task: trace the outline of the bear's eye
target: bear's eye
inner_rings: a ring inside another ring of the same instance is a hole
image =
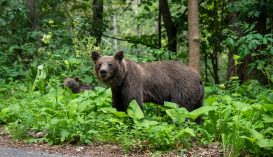
[[[110,63],[107,65],[111,67],[113,65]]]
[[[103,65],[101,64],[100,62],[99,66]]]

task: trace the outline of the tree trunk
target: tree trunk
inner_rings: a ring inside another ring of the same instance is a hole
[[[158,46],[160,50],[161,47],[161,9],[159,9],[158,13]],[[160,8],[160,2],[159,4],[159,8]]]
[[[38,16],[38,14],[36,2],[35,0],[26,0],[26,3],[29,11],[28,18],[29,16],[28,20],[32,29],[33,30],[35,31],[39,29]]]
[[[99,45],[101,41],[103,29],[103,0],[93,0],[93,20],[92,25],[93,23],[92,27],[93,31],[92,35],[94,35],[96,39],[96,41],[95,45]]]
[[[195,69],[196,71],[200,72],[200,44],[199,31],[198,12],[198,0],[188,0],[188,25],[189,43],[189,65]]]
[[[176,52],[177,50],[177,30],[172,20],[171,14],[170,11],[167,0],[159,0],[159,8],[163,17],[164,26],[165,26],[167,34],[168,42],[168,50],[173,51],[171,52]]]
[[[116,15],[115,13],[113,16],[113,32],[114,36],[117,36],[118,32],[117,24],[116,20],[117,22]],[[118,51],[118,43],[117,39],[114,39],[114,47],[115,51]]]
[[[228,55],[228,61],[227,76],[227,80],[229,80],[229,79],[237,74],[236,69],[235,61],[234,61],[233,57],[235,53],[235,50],[229,50]],[[239,29],[234,26],[233,25],[235,24],[237,16],[236,13],[230,13],[228,19],[229,25],[231,25],[231,30],[235,31]],[[230,1],[228,2],[230,2],[234,1],[232,0]]]

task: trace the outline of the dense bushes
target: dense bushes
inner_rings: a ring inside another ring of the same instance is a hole
[[[195,144],[208,144],[214,141],[221,141],[224,152],[236,154],[248,153],[258,155],[268,155],[272,153],[273,143],[272,139],[273,133],[272,125],[273,121],[272,117],[273,105],[273,94],[272,90],[262,87],[255,81],[239,86],[236,79],[219,86],[210,86],[206,87],[206,98],[204,107],[189,113],[183,108],[178,108],[176,104],[171,103],[167,103],[163,106],[152,104],[145,104],[145,117],[135,101],[131,103],[127,114],[117,111],[110,106],[111,98],[111,93],[109,89],[98,87],[93,91],[88,91],[75,95],[69,91],[65,91],[59,87],[57,83],[51,86],[44,95],[39,91],[31,91],[24,84],[16,83],[17,84],[10,83],[2,84],[1,90],[0,115],[0,122],[14,138],[26,139],[30,142],[47,142],[50,144],[58,144],[66,142],[73,143],[91,143],[95,141],[116,143],[122,145],[124,149],[129,150],[133,148],[158,150],[181,149],[182,145],[186,147]],[[202,115],[204,121],[203,124],[198,125],[193,121],[198,115]]]

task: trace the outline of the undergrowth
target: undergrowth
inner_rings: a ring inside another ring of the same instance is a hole
[[[146,103],[143,114],[135,101],[131,102],[127,113],[117,111],[111,107],[111,93],[110,89],[99,87],[92,91],[88,91],[78,94],[74,94],[61,88],[56,80],[52,79],[44,91],[33,91],[28,86],[22,83],[12,81],[8,82],[1,82],[0,93],[0,122],[5,128],[14,138],[27,140],[30,142],[45,142],[49,144],[60,144],[64,143],[83,144],[89,144],[93,142],[110,143],[119,144],[127,151],[135,149],[164,150],[179,150],[190,148],[193,144],[203,145],[207,145],[216,141],[221,142],[222,149],[226,156],[229,154],[238,155],[248,154],[263,155],[272,155],[273,149],[273,129],[272,125],[273,121],[273,94],[272,89],[263,87],[254,81],[240,86],[236,79],[219,86],[210,86],[206,87],[206,98],[203,107],[191,112],[172,103],[166,102],[164,106]],[[202,116],[203,124],[196,124],[194,120],[199,116]],[[39,133],[43,136],[34,136]]]

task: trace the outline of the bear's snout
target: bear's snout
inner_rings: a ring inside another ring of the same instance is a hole
[[[106,76],[107,72],[106,70],[100,70],[101,77],[102,76]]]

